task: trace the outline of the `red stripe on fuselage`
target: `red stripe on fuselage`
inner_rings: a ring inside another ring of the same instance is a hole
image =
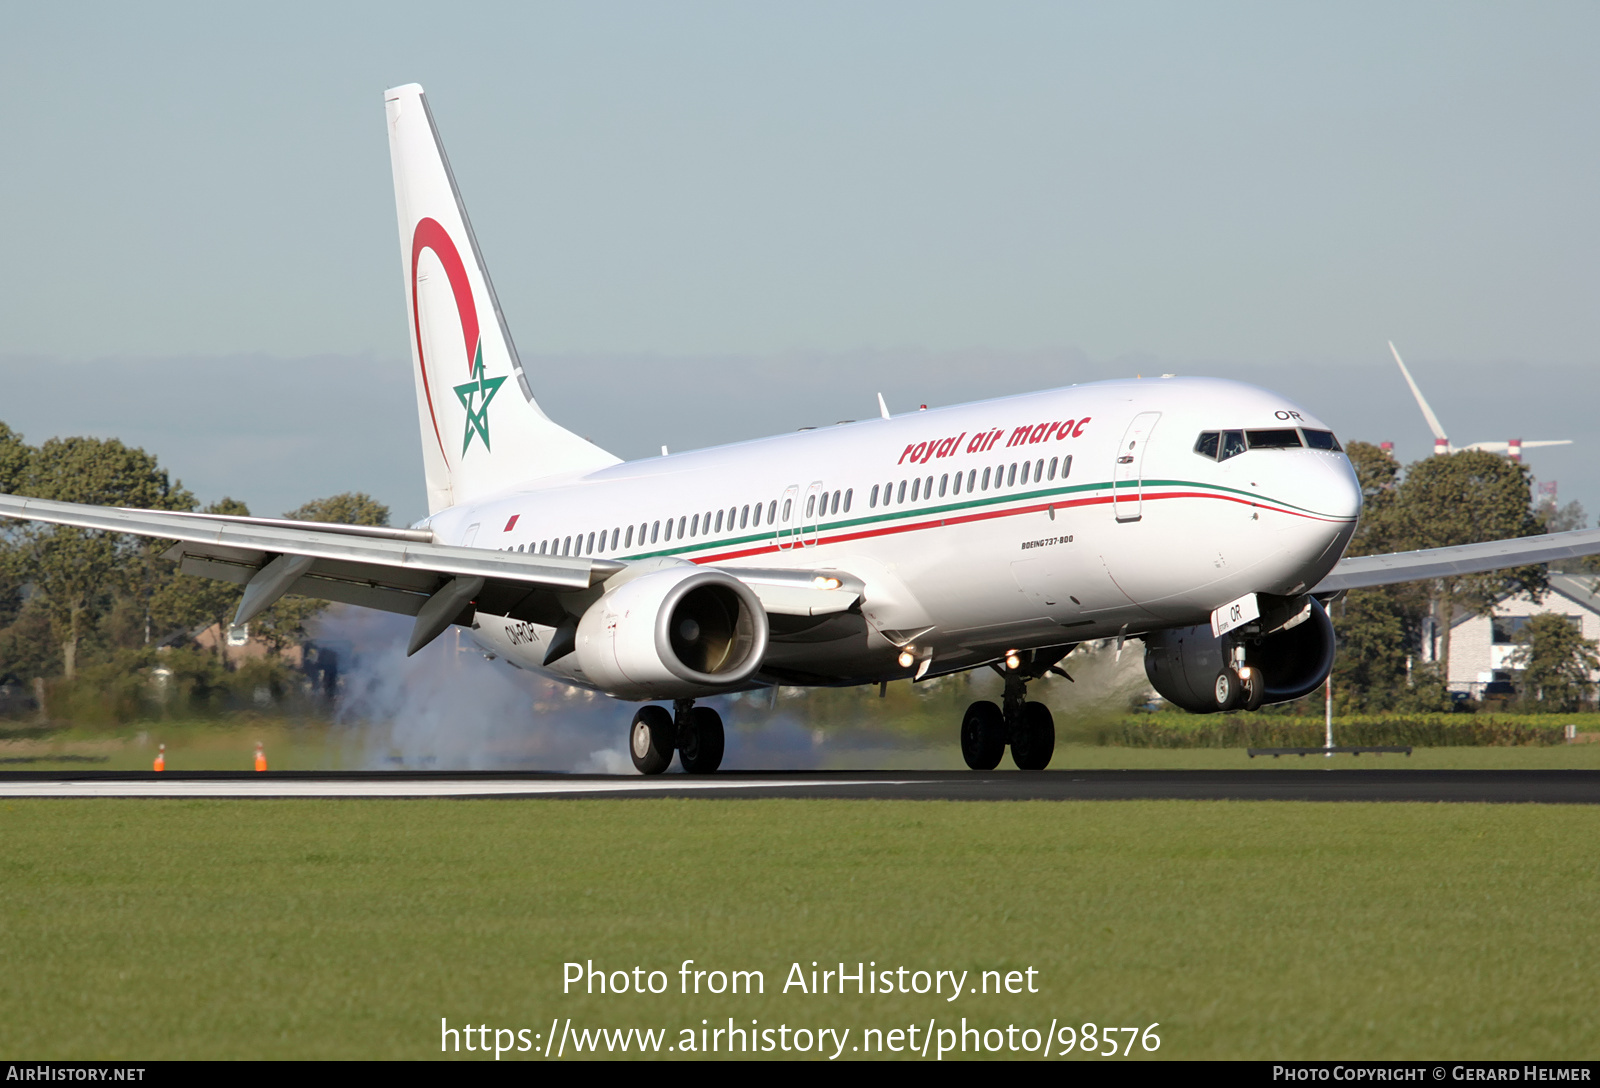
[[[791,536],[795,543],[780,549],[775,543],[708,556],[690,558],[693,563],[706,564],[771,553],[793,551],[796,546],[808,548],[817,546],[885,536],[1045,511],[1051,507],[1062,509],[1111,504],[1112,496],[1108,493],[1084,498],[992,510],[827,536],[810,545],[799,545],[797,532]],[[1222,500],[1326,523],[1342,523],[1348,520],[1325,517],[1284,508],[1274,504],[1242,497],[1205,492],[1165,492],[1142,495],[1143,502],[1172,498],[1192,498]]]

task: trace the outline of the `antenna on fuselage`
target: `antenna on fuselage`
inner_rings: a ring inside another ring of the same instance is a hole
[[[885,402],[883,395],[879,391],[877,398],[881,418],[886,419],[890,419],[890,414]]]

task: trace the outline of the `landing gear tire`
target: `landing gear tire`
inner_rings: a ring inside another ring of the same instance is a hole
[[[686,735],[679,745],[680,760],[685,771],[690,774],[709,774],[715,772],[720,765],[724,752],[724,735],[723,724],[719,714],[710,707],[692,707],[689,712],[689,720]]]
[[[1222,669],[1218,674],[1214,684],[1214,695],[1217,711],[1224,712],[1234,709],[1239,703],[1242,691],[1242,684],[1237,673],[1230,667]]]
[[[1042,770],[1047,767],[1053,755],[1055,736],[1053,717],[1047,706],[1037,702],[1026,702],[1022,705],[1011,743],[1011,752],[1014,763],[1021,770]]]
[[[983,771],[992,770],[997,767],[1005,750],[1005,731],[1003,714],[999,706],[990,701],[977,701],[969,706],[963,718],[960,737],[963,757],[970,769]]]
[[[1258,667],[1247,666],[1241,678],[1242,690],[1240,701],[1241,708],[1247,711],[1255,711],[1263,704],[1265,692],[1265,678]]]
[[[664,707],[648,705],[639,709],[634,716],[630,731],[630,754],[635,767],[641,774],[654,775],[663,773],[671,763],[674,750],[673,740],[674,732],[672,716]]]

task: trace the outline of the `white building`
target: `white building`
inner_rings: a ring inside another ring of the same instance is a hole
[[[1449,689],[1481,698],[1487,683],[1498,681],[1517,682],[1516,672],[1508,660],[1517,648],[1516,635],[1532,616],[1548,613],[1564,614],[1586,639],[1600,639],[1600,596],[1594,592],[1597,580],[1594,574],[1549,574],[1549,590],[1539,604],[1523,594],[1507,597],[1496,605],[1491,616],[1459,614],[1452,625],[1447,678]],[[1423,622],[1423,660],[1435,660],[1442,640],[1430,619]],[[1600,671],[1590,674],[1590,681],[1600,680]]]

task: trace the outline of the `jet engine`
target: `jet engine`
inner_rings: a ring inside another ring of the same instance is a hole
[[[1215,637],[1209,625],[1153,632],[1146,635],[1145,671],[1151,684],[1164,699],[1190,712],[1208,713],[1231,707],[1218,704],[1219,676],[1236,662],[1236,646],[1244,646],[1246,665],[1259,672],[1264,688],[1262,703],[1289,702],[1312,692],[1325,681],[1333,665],[1336,643],[1332,623],[1320,602],[1306,597],[1304,606],[1281,625],[1264,635],[1230,633]]]
[[[587,679],[610,694],[626,699],[687,698],[708,695],[738,687],[761,666],[768,642],[768,619],[757,595],[743,583],[723,572],[682,564],[640,575],[608,591],[586,610],[576,626],[575,661]]]

